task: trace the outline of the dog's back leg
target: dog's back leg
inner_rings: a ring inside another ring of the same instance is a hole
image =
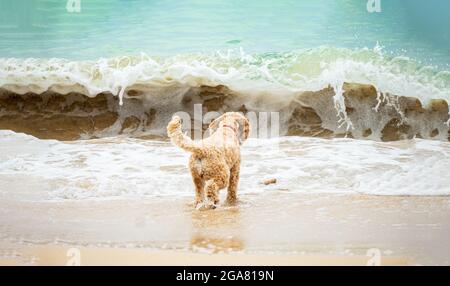
[[[199,204],[203,203],[204,197],[204,181],[202,177],[202,173],[201,160],[197,158],[191,157],[190,160],[190,169],[193,181],[195,188],[195,200],[194,205],[196,208],[200,205]]]
[[[193,180],[195,187],[195,199],[194,206],[196,207],[203,202],[204,198],[204,186],[202,178],[198,176],[194,176],[194,174],[192,174]]]
[[[207,201],[205,205],[206,208],[215,208],[218,203],[219,203],[219,199],[218,192],[220,188],[218,184],[212,179],[205,181],[205,191],[207,199]]]
[[[227,195],[226,204],[231,205],[232,205],[236,204],[237,198],[237,187],[239,180],[240,166],[240,162],[238,162],[231,168],[230,172],[230,176]]]

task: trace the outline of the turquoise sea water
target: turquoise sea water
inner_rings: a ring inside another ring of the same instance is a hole
[[[241,47],[248,53],[282,52],[326,46],[353,48],[373,47],[378,43],[390,52],[441,66],[450,63],[450,2],[443,0],[380,0],[381,12],[368,13],[366,0],[291,0],[283,1],[261,0],[231,0],[227,1],[177,0],[173,1],[137,0],[80,0],[80,11],[67,9],[67,0],[0,0],[0,57],[90,59],[138,54],[144,52],[152,56],[196,52],[202,53]]]
[[[337,96],[344,81],[372,84],[381,92],[418,97],[423,103],[433,98],[450,99],[450,2],[442,0],[297,0],[275,1],[267,0],[227,1],[177,0],[173,1],[151,0],[0,0],[0,86],[16,92],[42,92],[53,87],[68,93],[75,85],[84,87],[75,91],[92,95],[105,91],[122,96],[126,89],[136,84],[197,86],[206,85],[224,85],[238,92],[269,91],[278,96],[301,90],[318,90],[329,85],[335,87]],[[380,2],[380,11],[368,10],[368,2]]]

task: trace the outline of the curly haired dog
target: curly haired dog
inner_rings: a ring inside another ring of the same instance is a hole
[[[192,153],[189,162],[189,166],[195,187],[196,191],[196,197],[195,204],[196,208],[204,208],[206,209],[215,208],[219,201],[218,191],[221,189],[228,187],[228,193],[226,203],[231,205],[235,204],[237,199],[236,195],[240,169],[240,145],[248,138],[250,131],[250,125],[248,119],[241,114],[236,112],[227,112],[216,119],[209,124],[210,136],[200,141],[194,141],[190,138],[182,133],[182,121],[178,116],[174,116],[167,126],[167,132],[173,144],[187,151]],[[243,130],[241,135],[238,134],[240,125]]]

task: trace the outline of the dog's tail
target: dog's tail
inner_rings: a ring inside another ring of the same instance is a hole
[[[182,129],[182,124],[181,120],[178,116],[174,116],[167,126],[167,133],[173,144],[187,151],[192,153],[196,153],[200,151],[201,150],[193,140],[187,136],[183,134]]]

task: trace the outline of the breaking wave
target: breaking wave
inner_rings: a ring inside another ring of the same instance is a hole
[[[151,57],[145,54],[92,61],[72,61],[61,59],[0,59],[0,128],[23,132],[42,138],[69,140],[125,134],[134,135],[164,135],[164,127],[174,112],[183,111],[193,114],[195,104],[203,104],[203,112],[215,111],[222,112],[233,110],[261,112],[265,111],[280,112],[280,135],[301,135],[327,137],[350,137],[389,141],[418,137],[428,139],[449,140],[449,129],[450,71],[427,66],[408,58],[386,55],[379,46],[372,49],[349,49],[325,47],[291,52],[250,55],[240,51],[219,52],[212,54],[187,54],[164,58]]]

